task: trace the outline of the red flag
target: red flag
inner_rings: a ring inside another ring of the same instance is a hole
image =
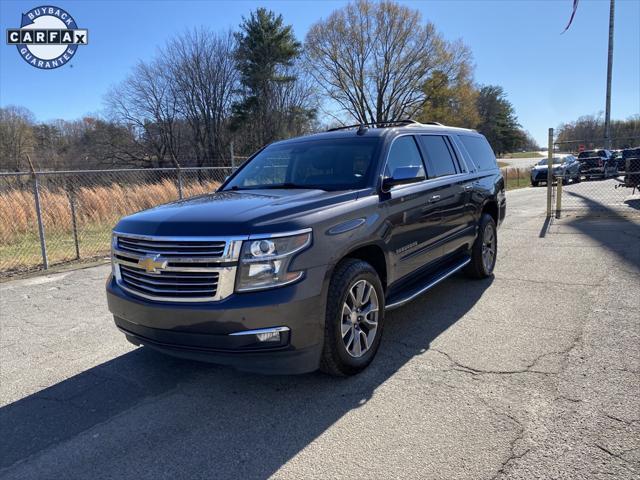
[[[576,13],[579,1],[580,0],[573,0],[573,8],[571,16],[567,25],[563,31],[562,33],[564,33],[568,30],[571,25]]]

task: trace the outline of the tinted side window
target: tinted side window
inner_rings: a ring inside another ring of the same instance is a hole
[[[474,136],[460,135],[459,138],[479,170],[489,170],[497,167],[495,156],[489,144],[485,138],[480,136]]]
[[[427,162],[430,168],[430,178],[456,174],[457,173],[453,157],[445,138],[438,135],[422,135],[420,138],[427,158]]]
[[[420,153],[413,137],[411,136],[404,136],[396,139],[393,143],[389,152],[388,159],[384,174],[385,177],[392,177],[395,169],[402,168],[411,168],[415,170],[415,177],[424,177],[426,176],[422,159]]]

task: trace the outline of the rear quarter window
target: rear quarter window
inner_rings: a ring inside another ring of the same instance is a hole
[[[494,153],[485,137],[481,136],[459,135],[459,139],[469,154],[473,162],[480,171],[493,169],[497,168],[496,158]]]

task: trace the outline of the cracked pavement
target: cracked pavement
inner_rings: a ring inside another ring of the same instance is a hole
[[[271,377],[239,373],[226,368],[175,359],[129,345],[111,322],[103,291],[108,265],[0,283],[0,479],[106,478],[386,478],[447,479],[556,478],[561,479],[640,478],[640,217],[566,218],[543,229],[544,189],[525,189],[508,193],[508,219],[499,233],[499,258],[494,278],[478,282],[456,275],[412,303],[388,314],[379,355],[369,369],[355,378],[335,379],[318,373],[295,377]]]

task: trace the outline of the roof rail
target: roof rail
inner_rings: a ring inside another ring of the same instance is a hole
[[[365,129],[365,127],[380,128],[389,128],[395,126],[410,125],[415,124],[420,125],[421,123],[416,121],[412,119],[404,119],[402,120],[393,120],[381,122],[361,123],[350,125],[338,127],[331,128],[326,131],[328,132],[358,128],[359,132]]]
[[[433,121],[427,121],[429,122],[424,122],[422,123],[428,125],[445,126],[439,122]]]

